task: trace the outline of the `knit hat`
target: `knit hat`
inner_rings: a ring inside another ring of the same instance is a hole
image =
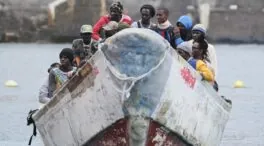
[[[192,44],[189,42],[185,42],[187,41],[180,43],[177,47],[177,49],[181,49],[190,54],[189,55],[193,54],[192,53]]]
[[[192,29],[192,31],[199,31],[205,34],[206,34],[206,28],[201,24],[196,24]]]
[[[62,56],[66,56],[70,61],[72,63],[74,58],[74,54],[72,49],[68,48],[64,48],[64,50],[63,48],[59,55],[60,58],[62,58]]]

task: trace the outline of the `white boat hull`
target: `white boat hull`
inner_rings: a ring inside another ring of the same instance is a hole
[[[99,145],[105,146],[120,145],[147,145],[152,146],[170,144],[181,145],[176,139],[169,141],[168,138],[171,132],[178,136],[182,143],[186,145],[217,146],[220,143],[225,126],[229,118],[229,114],[232,106],[219,96],[208,83],[201,81],[201,77],[172,49],[170,48],[167,56],[161,65],[158,70],[152,72],[148,79],[153,76],[153,80],[141,81],[132,88],[131,94],[125,95],[116,89],[125,81],[119,82],[110,71],[105,61],[105,56],[102,51],[98,51],[80,71],[78,76],[76,76],[60,89],[50,102],[38,111],[33,117],[35,121],[37,128],[40,133],[45,145],[50,146],[58,146],[67,145],[71,146],[88,145],[92,145],[93,141],[101,141]],[[104,135],[104,131],[110,131],[115,134],[119,132],[123,134],[110,138]],[[113,123],[117,124],[121,120],[124,127],[116,129],[110,128]],[[140,97],[134,96],[135,92],[143,92],[150,97]],[[161,72],[167,73],[165,78],[154,78]],[[162,126],[153,126],[153,121]],[[170,62],[170,67],[163,63]],[[153,92],[155,94],[149,95]]]

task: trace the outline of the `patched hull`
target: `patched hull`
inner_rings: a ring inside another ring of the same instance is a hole
[[[131,29],[123,31],[117,34],[106,42],[106,43],[79,71],[79,72],[56,93],[51,101],[33,115],[36,125],[45,145],[50,146],[58,146],[65,145],[78,146],[82,145],[111,146],[119,145],[136,146],[191,145],[210,146],[219,145],[221,140],[224,129],[229,117],[231,106],[215,92],[211,85],[202,81],[200,75],[195,72],[172,48],[168,47],[168,43],[155,33],[149,30]],[[123,42],[123,38],[131,40],[131,44]],[[137,51],[133,51],[136,46],[141,47]],[[125,73],[130,76],[122,75]]]

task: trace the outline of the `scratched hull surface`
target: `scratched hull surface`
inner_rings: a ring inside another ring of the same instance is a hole
[[[201,81],[201,77],[172,49],[168,47],[168,43],[155,33],[149,30],[132,28],[122,31],[110,38],[79,72],[77,76],[72,79],[62,88],[58,91],[51,101],[36,113],[33,118],[41,135],[45,145],[100,145],[104,146],[121,145],[133,146],[172,145],[195,145],[208,146],[219,145],[221,140],[224,129],[229,117],[231,106],[220,97],[216,93],[210,85]]]

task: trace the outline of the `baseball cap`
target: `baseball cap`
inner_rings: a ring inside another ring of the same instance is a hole
[[[91,25],[82,25],[80,31],[82,33],[92,33],[93,29]]]

